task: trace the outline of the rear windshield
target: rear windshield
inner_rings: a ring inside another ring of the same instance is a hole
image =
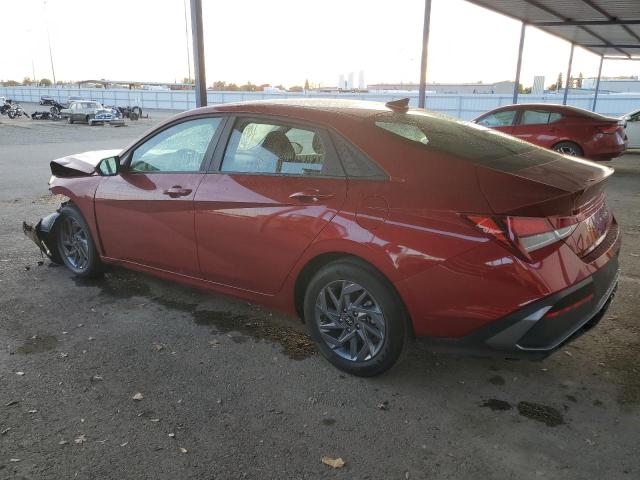
[[[502,133],[476,124],[458,121],[445,116],[419,111],[410,111],[406,113],[385,112],[374,116],[374,122],[377,127],[425,149],[436,150],[459,157],[470,162],[505,171],[514,171],[549,162],[549,155],[535,155],[542,150],[533,145]]]

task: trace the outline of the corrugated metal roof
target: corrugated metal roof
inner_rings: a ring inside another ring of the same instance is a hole
[[[524,22],[582,47],[598,55],[613,56],[640,57],[640,0],[466,0],[472,3]]]

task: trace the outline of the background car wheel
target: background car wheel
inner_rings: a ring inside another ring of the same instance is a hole
[[[8,117],[12,119],[16,116],[14,111],[13,110],[9,110],[8,115]]]
[[[305,320],[308,326],[310,334],[323,356],[339,369],[358,376],[372,376],[380,374],[392,367],[398,360],[408,339],[408,319],[401,301],[393,288],[382,274],[365,263],[355,260],[341,260],[326,265],[311,280],[305,293],[304,306]]]
[[[582,157],[583,153],[582,149],[576,144],[572,142],[566,141],[562,141],[564,142],[560,142],[552,147],[553,150],[565,155],[576,156]]]
[[[103,265],[98,256],[89,228],[82,215],[75,207],[68,205],[60,209],[61,217],[57,222],[56,231],[56,237],[59,257],[67,268],[77,276],[86,278],[100,275],[103,271]]]
[[[50,113],[53,114],[59,114],[59,110],[56,106],[52,106],[50,109]]]
[[[72,116],[68,116],[67,119],[67,123],[69,124],[73,124],[74,122],[71,117]]]

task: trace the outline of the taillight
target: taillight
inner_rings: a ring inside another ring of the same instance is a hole
[[[616,122],[616,124],[598,127],[602,133],[608,134],[612,134],[616,133],[619,127],[619,126]]]
[[[530,253],[557,242],[571,235],[577,226],[577,219],[573,217],[560,217],[548,218],[528,217],[468,215],[465,217],[484,233],[489,235],[526,260],[531,261]]]

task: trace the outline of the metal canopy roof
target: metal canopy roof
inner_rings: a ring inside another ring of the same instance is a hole
[[[625,58],[640,57],[640,0],[468,0],[469,2],[531,25],[599,55]]]

